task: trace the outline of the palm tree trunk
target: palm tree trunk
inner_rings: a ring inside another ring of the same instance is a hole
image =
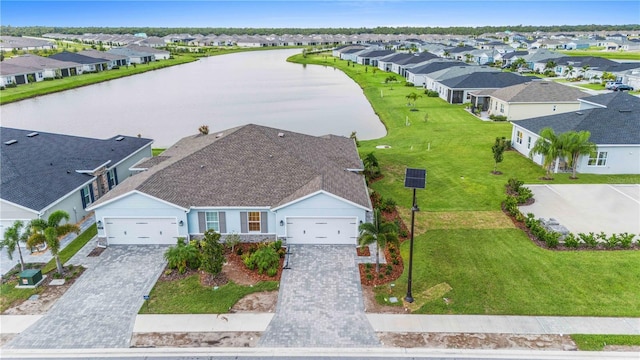
[[[379,245],[380,244],[376,243],[376,273],[380,272],[379,271]]]
[[[572,165],[572,178],[575,179],[577,178],[577,166],[578,156],[574,156]]]
[[[17,246],[19,254],[20,262],[21,271],[24,271],[24,262],[22,254],[20,249],[20,245],[18,242]]]
[[[58,273],[61,275],[63,275],[63,269],[62,264],[58,255],[56,254],[54,257],[56,261],[56,265]]]

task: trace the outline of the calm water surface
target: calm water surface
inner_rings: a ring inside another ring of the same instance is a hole
[[[231,54],[207,58],[191,63],[5,105],[0,108],[2,126],[99,138],[106,138],[119,134],[134,136],[139,135],[156,140],[153,147],[168,147],[183,137],[194,134],[201,125],[208,125],[211,132],[249,123],[254,123],[314,135],[334,134],[348,136],[354,130],[360,139],[372,139],[384,136],[386,131],[358,86],[342,72],[328,67],[287,63],[286,58],[300,51],[289,49]]]

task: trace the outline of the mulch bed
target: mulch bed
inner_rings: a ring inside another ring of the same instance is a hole
[[[106,248],[104,247],[96,247],[86,256],[90,257],[94,257],[101,256],[99,255],[103,253]]]
[[[387,264],[380,264],[380,269],[379,273],[376,273],[375,268],[375,263],[370,265],[369,269],[367,269],[367,264],[359,264],[360,278],[362,285],[368,286],[385,284],[395,280],[400,277],[404,270],[403,260],[399,253],[398,249],[394,247],[398,264],[393,264],[393,258],[391,254],[390,247],[394,246],[386,246],[384,253]],[[391,265],[392,268],[389,274],[387,274],[387,265]]]
[[[362,247],[358,246],[357,249],[357,256],[362,256],[367,257],[371,255],[370,250],[368,246]]]

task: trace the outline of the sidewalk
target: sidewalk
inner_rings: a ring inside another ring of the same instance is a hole
[[[452,333],[493,333],[516,334],[559,334],[640,335],[640,318],[580,317],[524,316],[480,315],[419,315],[377,314],[369,313],[365,315],[376,332]],[[133,329],[133,333],[164,332],[263,332],[273,317],[274,313],[231,313],[233,314],[137,315]],[[19,333],[39,319],[42,315],[0,315],[0,334]]]

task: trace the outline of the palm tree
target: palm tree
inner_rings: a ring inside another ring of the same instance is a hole
[[[450,54],[451,55],[449,51],[448,50],[444,50],[443,55],[445,58],[449,58]]]
[[[572,79],[573,75],[575,72],[575,70],[573,66],[572,65],[568,65],[565,71],[565,75],[566,75],[568,79]]]
[[[28,235],[28,231],[21,232],[24,225],[23,221],[17,220],[4,232],[4,239],[0,243],[0,249],[7,248],[7,251],[9,260],[13,260],[13,254],[17,248],[19,256],[21,271],[24,271],[24,262],[22,254],[20,247],[20,242],[26,240],[26,236]]]
[[[409,105],[411,105],[415,106],[415,101],[416,103],[417,99],[421,97],[421,96],[414,92],[409,93],[411,94],[406,95],[406,99],[408,100]],[[413,104],[412,102],[413,100]]]
[[[384,248],[388,243],[394,244],[398,244],[397,227],[395,223],[385,222],[380,219],[380,209],[374,209],[374,219],[373,223],[362,223],[359,227],[359,231],[360,231],[358,239],[359,245],[361,247],[374,243],[376,244],[376,272],[379,272],[379,256],[380,248]]]
[[[588,65],[583,65],[581,69],[581,73],[583,78],[585,77],[587,72],[590,70],[590,66]]]
[[[68,223],[60,224],[62,220],[68,221],[70,217],[68,213],[62,210],[57,210],[50,214],[47,220],[41,219],[35,219],[30,222],[30,226],[33,230],[27,241],[27,246],[34,246],[42,244],[46,244],[49,248],[53,257],[56,261],[57,271],[61,276],[63,273],[63,268],[59,257],[60,243],[59,238],[72,232],[79,233],[80,229],[77,225]]]
[[[541,130],[540,134],[540,138],[536,141],[529,154],[531,158],[536,154],[539,154],[543,156],[543,166],[546,170],[546,175],[545,179],[551,180],[551,168],[554,160],[556,160],[562,153],[562,144],[559,138],[552,129],[547,127]]]
[[[466,62],[469,63],[470,63],[474,56],[472,54],[468,53],[465,54]]]
[[[588,155],[596,151],[596,145],[589,141],[590,136],[590,132],[586,131],[575,132],[574,130],[560,135],[560,140],[562,144],[563,150],[569,159],[569,164],[572,169],[572,179],[576,179],[577,166],[578,160],[581,155]]]
[[[550,71],[554,73],[555,75],[555,70],[554,70],[557,65],[553,60],[548,60],[544,68],[545,72]]]

